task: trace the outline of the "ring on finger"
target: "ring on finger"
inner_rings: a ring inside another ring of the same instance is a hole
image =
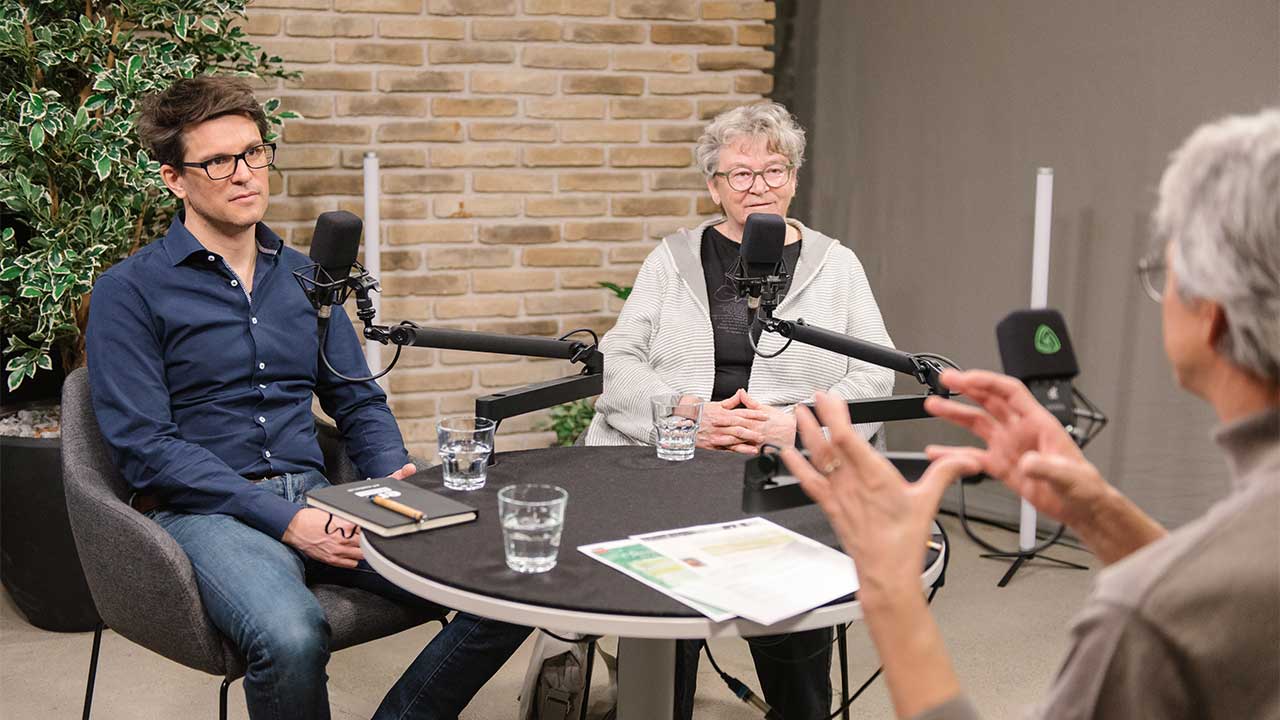
[[[822,473],[825,475],[829,475],[836,470],[841,467],[841,461],[837,458],[828,462],[822,469]]]

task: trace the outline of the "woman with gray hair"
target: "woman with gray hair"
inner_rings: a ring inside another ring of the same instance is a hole
[[[615,325],[601,342],[605,358],[604,390],[585,440],[590,446],[651,443],[651,396],[673,394],[704,400],[697,447],[754,454],[762,445],[793,446],[796,432],[794,406],[824,392],[849,400],[890,395],[893,372],[797,342],[779,354],[785,340],[764,334],[750,320],[745,298],[738,298],[733,281],[747,217],[756,212],[786,217],[786,237],[782,259],[790,275],[774,314],[886,346],[892,345],[862,268],[851,249],[787,216],[805,146],[804,132],[781,104],[767,102],[734,108],[713,119],[698,142],[696,154],[710,194],[723,214],[664,238],[645,261]],[[766,700],[785,718],[817,718],[829,715],[831,702],[830,665],[830,629],[752,639],[751,649]],[[677,644],[676,717],[691,716],[700,642],[687,641]],[[859,426],[864,437],[872,437],[879,425]]]
[[[755,212],[786,216],[797,187],[796,172],[804,160],[805,133],[781,104],[769,102],[733,108],[711,121],[695,150],[711,196],[724,214],[664,238],[643,264],[617,322],[604,339],[605,387],[585,440],[589,446],[650,443],[651,416],[649,397],[672,392],[709,401],[704,407],[697,447],[753,453],[766,442],[784,446],[793,444],[795,428],[792,405],[812,400],[815,391],[828,391],[850,400],[888,395],[893,387],[892,371],[797,343],[777,354],[786,341],[750,325],[745,299],[737,297],[732,281],[746,219]],[[774,314],[884,345],[892,344],[860,263],[850,248],[788,217],[783,259],[791,277]],[[878,424],[859,428],[869,438]]]

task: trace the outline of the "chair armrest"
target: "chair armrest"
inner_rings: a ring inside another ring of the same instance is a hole
[[[74,538],[93,600],[105,624],[125,637],[175,661],[215,674],[226,674],[229,647],[209,621],[200,598],[192,567],[186,553],[165,530],[108,491],[109,482],[101,472],[85,465],[67,464],[63,467],[68,506]]]

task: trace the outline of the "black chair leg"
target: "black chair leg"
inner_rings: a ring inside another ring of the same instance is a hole
[[[584,685],[581,700],[581,705],[579,715],[579,720],[586,720],[589,702],[589,698],[596,646],[596,640],[589,640],[587,646],[587,654],[584,677]]]
[[[91,709],[91,705],[96,677],[96,672],[98,663],[102,633],[105,625],[100,621],[95,627],[93,643],[84,703],[83,708],[82,720],[89,720]]]
[[[219,698],[219,716],[220,720],[227,720],[228,714],[228,690],[233,678],[225,677],[221,684]]]
[[[838,647],[842,693],[842,713],[841,711],[842,720],[849,720],[849,696],[848,673],[847,650],[847,634],[845,625],[837,625]]]

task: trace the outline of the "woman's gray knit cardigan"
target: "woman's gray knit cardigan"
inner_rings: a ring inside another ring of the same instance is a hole
[[[691,230],[683,229],[663,239],[645,261],[617,321],[600,344],[605,356],[603,394],[598,398],[595,417],[585,437],[588,445],[650,444],[651,426],[650,396],[666,393],[690,394],[709,399],[714,381],[714,343],[700,250],[703,229],[724,220],[716,217]],[[805,320],[809,324],[879,344],[893,345],[856,254],[832,239],[789,218],[787,222],[801,232],[803,242],[789,293],[774,312],[777,318]],[[796,403],[811,401],[816,390],[826,390],[851,400],[891,395],[894,372],[797,342],[775,358],[755,357],[747,391],[761,403],[788,408]],[[766,354],[777,351],[786,341],[774,333],[763,333],[757,346]],[[858,426],[864,437],[870,437],[879,427],[879,423]]]

